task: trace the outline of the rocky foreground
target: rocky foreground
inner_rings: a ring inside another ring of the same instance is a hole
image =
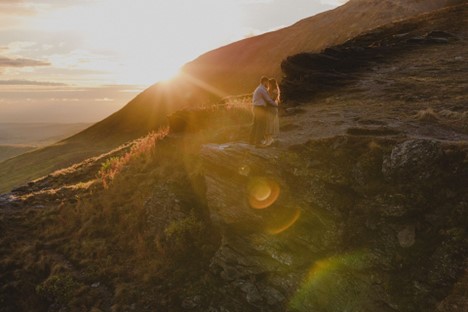
[[[319,54],[302,54],[289,58],[283,63],[285,96],[292,102],[309,102],[312,106],[289,108],[283,118],[283,135],[277,146],[268,150],[254,150],[242,144],[206,145],[201,153],[206,165],[208,203],[214,219],[223,233],[222,245],[212,260],[212,267],[227,283],[227,293],[244,293],[246,302],[266,310],[323,311],[463,311],[467,309],[467,236],[466,232],[468,200],[468,140],[466,102],[466,31],[461,29],[466,23],[466,7],[444,12],[461,23],[447,23],[448,16],[428,15],[423,26],[415,20],[382,28]],[[317,99],[316,94],[336,89],[337,84],[342,87],[339,94]]]
[[[209,145],[203,149],[202,156],[207,164],[207,200],[213,217],[223,234],[222,244],[212,260],[211,267],[225,282],[226,293],[242,293],[249,304],[270,311],[285,311],[284,302],[293,311],[430,311],[437,307],[444,311],[441,301],[454,291],[453,286],[459,280],[462,293],[467,281],[463,276],[466,266],[466,237],[465,228],[468,204],[466,180],[468,172],[465,152],[461,152],[458,146],[445,145],[434,140],[418,139],[397,140],[386,138],[344,136],[312,141],[291,147],[286,151],[252,151],[250,147],[239,144]],[[456,302],[445,311],[461,311],[466,308],[466,300],[462,299],[461,306]]]

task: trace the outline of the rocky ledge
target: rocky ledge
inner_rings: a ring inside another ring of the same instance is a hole
[[[431,311],[464,311],[468,303],[452,293],[454,285],[466,285],[466,228],[468,213],[468,169],[467,146],[430,140],[408,139],[401,140],[366,137],[339,136],[309,142],[284,149],[257,149],[245,144],[205,145],[201,152],[207,188],[207,200],[212,220],[222,234],[222,244],[211,262],[211,271],[224,280],[223,289],[235,303],[219,302],[219,311]]]

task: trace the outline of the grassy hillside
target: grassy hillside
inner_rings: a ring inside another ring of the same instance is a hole
[[[401,0],[351,0],[344,5],[335,9],[300,21],[288,27],[258,36],[246,39],[212,51],[202,55],[184,67],[184,71],[193,76],[201,79],[209,85],[229,94],[238,94],[248,92],[258,84],[258,80],[261,75],[273,76],[280,79],[282,74],[279,64],[288,56],[297,54],[301,52],[318,52],[327,47],[338,45],[362,33],[388,23],[405,19],[445,7],[445,6],[465,2],[465,0],[454,1],[446,0],[415,0],[411,1]]]
[[[65,138],[75,134],[90,126],[90,124],[83,123],[75,124],[63,124],[41,123],[0,123],[0,162],[34,150],[44,146],[53,144]]]
[[[208,274],[200,277],[199,270],[207,270],[206,262],[219,242],[217,231],[210,225],[202,196],[203,180],[196,174],[199,167],[197,156],[200,143],[208,141],[219,142],[229,139],[239,140],[247,138],[251,115],[249,110],[244,107],[222,107],[178,115],[176,129],[169,134],[166,130],[150,134],[100,157],[94,158],[53,174],[30,185],[34,192],[20,195],[28,207],[49,207],[37,214],[27,208],[32,214],[23,227],[18,225],[14,216],[3,209],[0,216],[0,232],[5,234],[0,240],[0,248],[5,256],[0,259],[0,277],[4,280],[12,281],[16,279],[3,270],[10,263],[20,261],[22,266],[30,266],[31,270],[17,272],[23,281],[14,286],[6,286],[0,289],[0,311],[44,311],[52,301],[57,306],[69,305],[72,311],[78,311],[84,306],[97,308],[101,302],[108,307],[110,302],[114,302],[112,310],[121,311],[131,308],[127,301],[133,299],[151,306],[163,301],[171,305],[176,304],[178,290],[188,288],[195,289],[216,287]],[[37,238],[60,254],[67,254],[68,260],[36,249]],[[21,237],[25,233],[34,237],[26,246],[22,243],[5,246],[8,240]],[[26,250],[35,249],[42,260],[19,256]],[[144,295],[130,286],[133,280],[143,281]],[[159,296],[155,291],[155,287],[163,279],[166,285]],[[110,284],[119,294],[103,290]],[[14,246],[19,249],[12,253],[5,251]],[[31,296],[26,300],[21,299],[27,293]]]
[[[55,123],[0,123],[0,145],[17,145],[21,144],[39,146],[43,146],[51,144],[71,136],[91,126],[91,123],[74,123],[70,124],[64,123],[65,124]]]
[[[196,107],[232,94],[242,94],[251,92],[258,82],[259,77],[264,74],[280,78],[280,65],[282,60],[290,55],[306,51],[319,51],[326,47],[341,43],[361,33],[386,23],[445,6],[451,1],[443,0],[433,0],[430,5],[417,1],[398,1],[354,0],[339,8],[303,20],[289,27],[276,31],[243,40],[204,54],[183,68],[183,75],[169,83],[153,85],[139,95],[121,110],[79,134],[56,145],[33,152],[0,164],[0,192],[5,192],[16,186],[49,173],[54,169],[61,168],[72,163],[103,152],[165,125],[167,121],[167,115],[181,108]]]
[[[32,146],[20,146],[4,145],[0,145],[0,162],[5,160],[30,151],[34,150],[36,147]]]

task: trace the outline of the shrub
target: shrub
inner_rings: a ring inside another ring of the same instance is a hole
[[[81,284],[77,281],[69,274],[60,274],[56,275],[52,275],[43,282],[36,287],[36,293],[40,296],[51,302],[62,304],[66,304],[72,299],[75,292],[80,288]]]
[[[146,136],[135,141],[129,151],[120,157],[112,157],[108,159],[102,163],[101,168],[98,173],[98,177],[101,181],[104,187],[108,188],[110,183],[113,181],[117,174],[119,174],[128,163],[134,159],[146,154],[150,153],[154,148],[157,141],[165,137],[168,133],[168,129],[164,129],[158,132],[151,132]]]
[[[190,246],[197,246],[202,240],[202,235],[204,228],[204,226],[202,222],[192,215],[186,218],[174,221],[167,226],[164,232],[169,243],[171,250],[176,253],[183,253],[187,251]]]

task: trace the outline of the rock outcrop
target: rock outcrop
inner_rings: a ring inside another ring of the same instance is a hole
[[[465,265],[464,253],[468,200],[467,191],[468,169],[466,155],[454,157],[444,151],[451,148],[429,140],[407,140],[402,142],[373,138],[360,138],[346,136],[309,142],[286,149],[256,149],[244,144],[206,145],[202,150],[207,188],[207,199],[212,219],[221,231],[222,243],[211,262],[211,271],[225,281],[224,289],[242,303],[242,308],[225,307],[230,311],[429,311],[448,294],[457,280],[462,278]]]
[[[445,24],[446,16],[450,15],[454,18],[462,20],[462,15],[463,6],[446,9],[443,16],[439,14],[426,15],[427,22],[422,27],[414,25],[418,18],[408,20],[398,24],[390,24],[370,31],[336,46],[325,48],[319,52],[304,52],[289,56],[281,62],[281,68],[283,72],[282,89],[282,98],[286,100],[301,101],[317,95],[335,90],[358,80],[364,71],[368,71],[377,63],[394,59],[409,51],[419,49],[423,46],[449,44],[461,40],[458,36],[448,31],[433,29],[440,24]],[[452,30],[458,30],[456,25]]]

